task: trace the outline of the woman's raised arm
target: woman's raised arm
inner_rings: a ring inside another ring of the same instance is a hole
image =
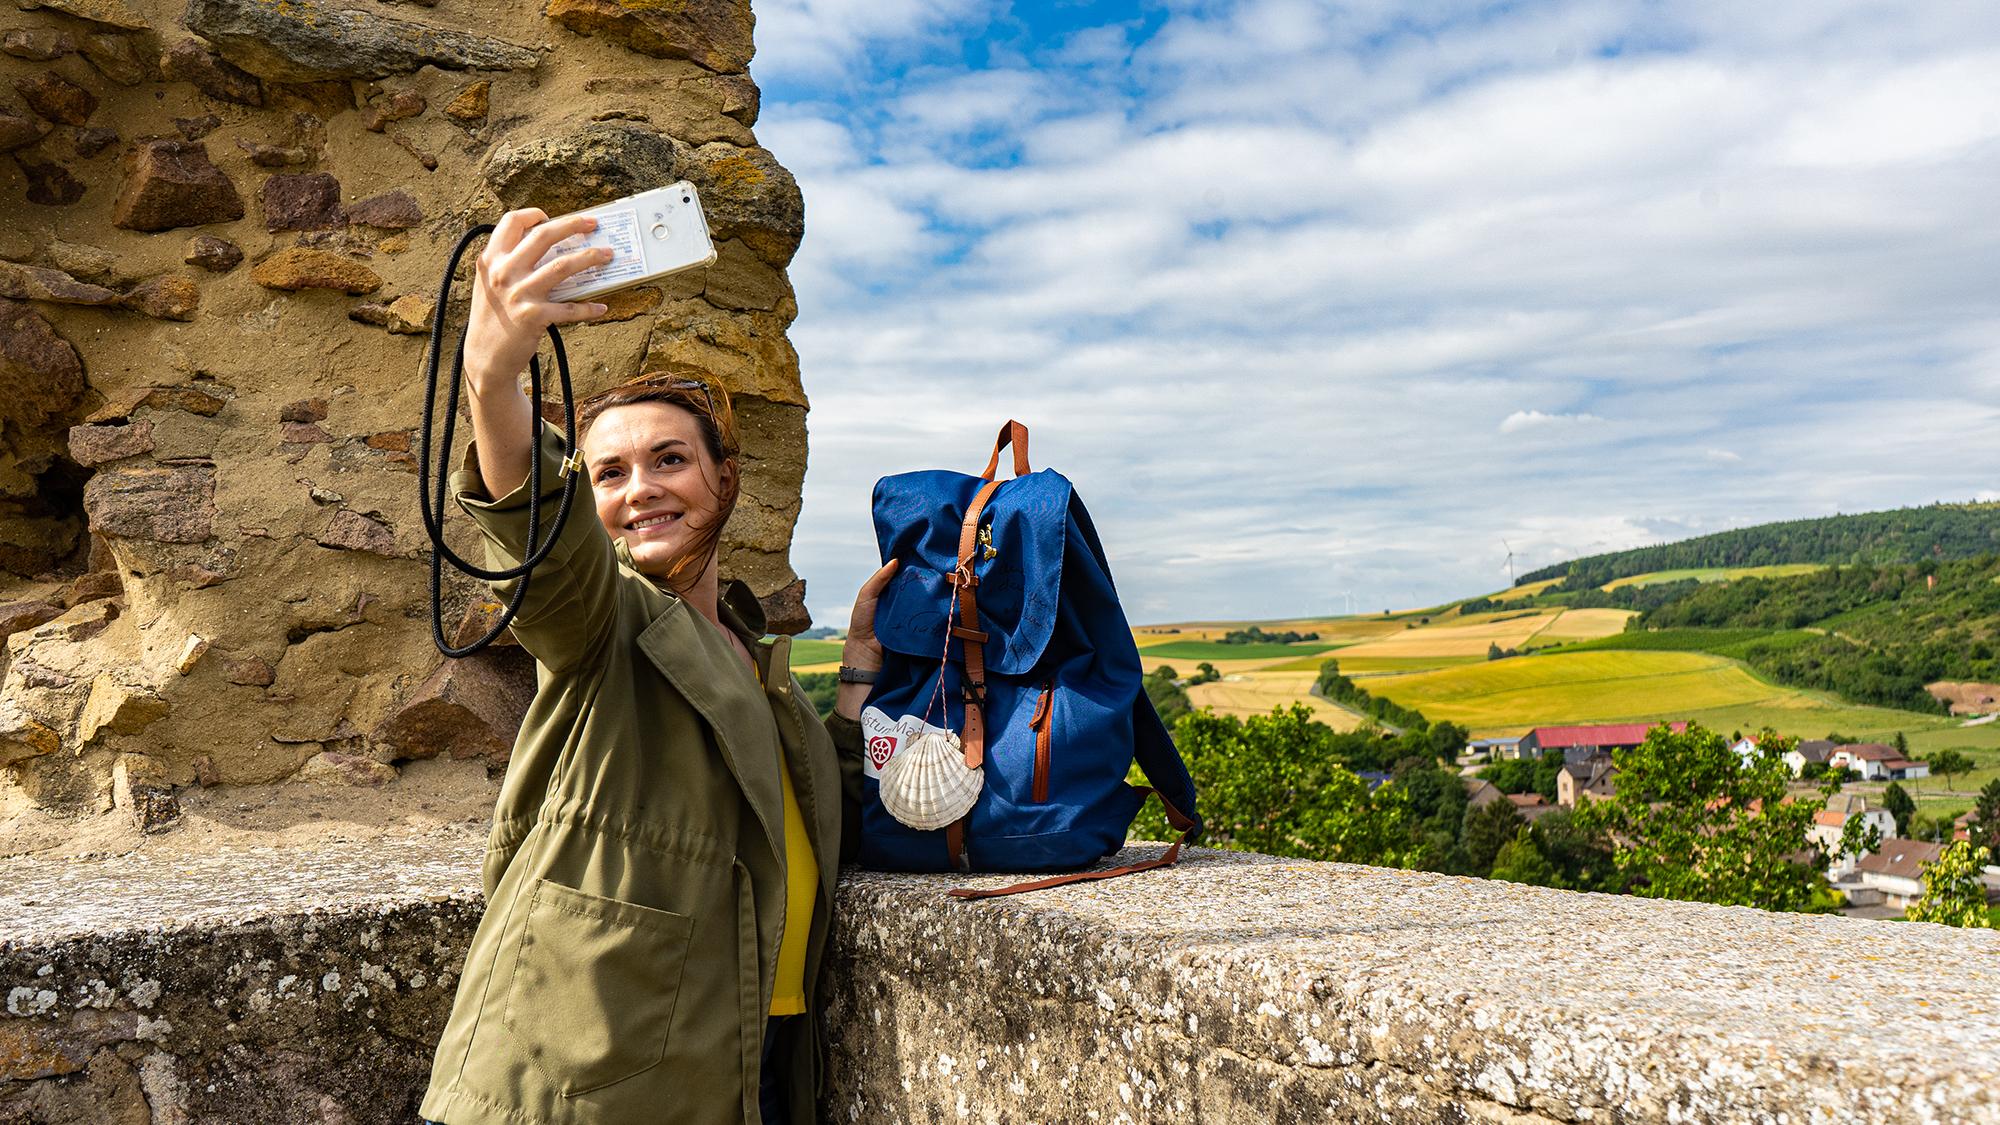
[[[537,268],[542,256],[563,239],[595,229],[596,219],[578,215],[550,221],[540,209],[508,211],[499,221],[479,257],[465,341],[464,371],[470,394],[471,421],[478,452],[478,468],[489,496],[505,496],[526,480],[535,448],[535,410],[519,387],[519,376],[528,366],[548,326],[586,321],[606,312],[603,304],[551,302],[547,294],[566,278],[611,259],[610,249],[591,248],[569,253]]]

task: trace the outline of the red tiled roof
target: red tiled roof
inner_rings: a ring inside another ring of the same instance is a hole
[[[1835,754],[1845,753],[1851,759],[1860,759],[1886,762],[1892,760],[1899,760],[1902,756],[1887,744],[1853,744],[1839,747],[1835,750]]]
[[[1905,770],[1920,763],[1902,758],[1892,758],[1882,762],[1883,768],[1891,770]]]
[[[1545,804],[1545,798],[1539,793],[1529,793],[1525,794],[1508,794],[1507,799],[1518,808],[1540,806]]]
[[[1643,742],[1649,729],[1655,724],[1630,723],[1624,724],[1537,727],[1532,732],[1540,746],[1545,749],[1578,746],[1635,746]],[[1686,722],[1674,722],[1669,727],[1676,732],[1685,731]]]
[[[1828,809],[1820,809],[1814,813],[1814,824],[1838,827],[1843,826],[1848,818],[1846,814]]]

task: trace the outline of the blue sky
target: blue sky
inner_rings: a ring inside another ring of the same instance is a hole
[[[993,432],[1010,416],[1031,426],[1036,464],[1069,474],[1094,514],[1134,621],[1278,617],[1425,604],[1505,586],[1507,541],[1519,568],[1756,522],[2000,494],[2000,4],[1595,0],[1541,3],[990,3],[979,0],[760,0],[754,73],[765,94],[758,136],[800,179],[808,231],[791,271],[802,311],[792,331],[811,402],[811,466],[792,556],[819,622],[839,624],[875,557],[866,505],[876,476],[909,468],[980,468]]]

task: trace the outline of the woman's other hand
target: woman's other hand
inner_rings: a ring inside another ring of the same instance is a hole
[[[842,663],[847,666],[873,671],[879,669],[883,662],[882,647],[874,632],[875,610],[881,594],[898,569],[899,561],[893,559],[875,572],[862,586],[856,596],[843,649]],[[837,688],[836,713],[847,719],[856,720],[870,690],[870,684],[842,684]]]

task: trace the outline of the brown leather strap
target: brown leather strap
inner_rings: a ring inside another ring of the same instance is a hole
[[[1162,855],[1154,859],[1107,869],[1086,871],[1023,882],[996,888],[953,888],[947,894],[960,899],[973,900],[1005,896],[1083,882],[1110,879],[1170,865],[1176,862],[1189,833],[1194,827],[1193,822],[1153,789],[1143,789],[1146,794],[1159,796],[1170,825],[1180,834]]]
[[[949,860],[953,869],[961,872],[970,871],[970,866],[965,854],[964,841],[964,833],[967,817],[961,817],[946,826],[946,842]]]
[[[988,465],[982,475],[983,479],[990,481],[995,479],[998,470],[1001,451],[1012,445],[1014,474],[1018,478],[1031,472],[1028,454],[1028,432],[1026,427],[1017,421],[1009,420],[1001,429]]]
[[[1052,736],[1053,718],[1052,709],[1054,686],[1053,681],[1045,685],[1029,725],[1036,735],[1036,748],[1032,786],[1032,801],[1047,804],[1052,753]]]
[[[980,630],[975,591],[978,583],[975,567],[979,521],[988,502],[1001,484],[989,479],[981,488],[968,508],[962,525],[957,567],[950,579],[956,590],[959,619],[951,631],[962,640],[964,705],[963,760],[968,768],[978,769],[983,765],[985,668],[983,654],[986,634]]]

